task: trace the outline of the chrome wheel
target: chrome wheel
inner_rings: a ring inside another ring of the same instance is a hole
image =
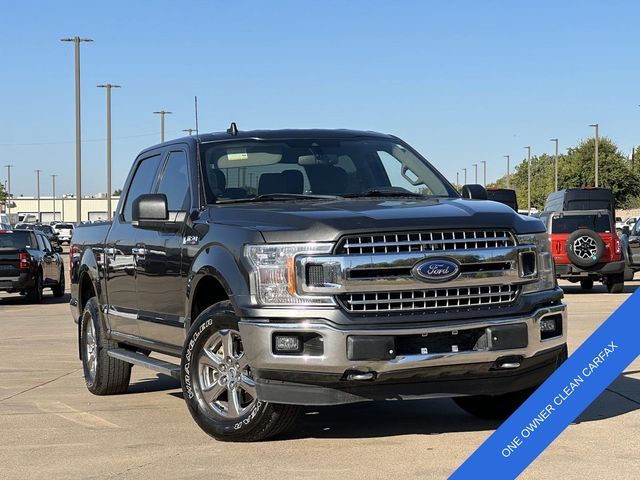
[[[88,379],[92,382],[94,381],[96,373],[97,355],[97,347],[96,334],[93,319],[89,316],[86,322],[85,333],[85,354],[87,370],[90,378]]]
[[[577,256],[584,259],[595,258],[597,253],[597,246],[596,241],[592,237],[586,236],[581,236],[575,240],[574,245],[574,251]]]
[[[257,401],[255,383],[252,378],[243,348],[239,332],[231,329],[224,329],[217,332],[209,338],[201,350],[198,360],[198,367],[199,381],[202,398],[209,408],[219,415],[231,419],[241,417],[253,408]]]

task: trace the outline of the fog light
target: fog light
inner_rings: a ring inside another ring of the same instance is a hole
[[[294,353],[302,351],[300,338],[298,336],[286,335],[275,335],[275,339],[274,346],[276,353]]]
[[[556,320],[553,318],[543,318],[540,323],[540,328],[541,332],[554,332],[556,329]]]

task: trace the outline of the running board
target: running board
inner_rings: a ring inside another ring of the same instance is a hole
[[[107,353],[110,357],[118,359],[134,365],[138,365],[152,370],[161,373],[168,375],[180,381],[180,366],[161,360],[150,357],[126,349],[118,348],[116,349],[108,350]]]

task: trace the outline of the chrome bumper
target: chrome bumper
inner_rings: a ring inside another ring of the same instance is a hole
[[[474,320],[473,322],[453,322],[436,325],[426,324],[418,327],[339,329],[330,325],[309,321],[302,321],[295,323],[270,323],[264,320],[242,319],[239,324],[243,345],[250,365],[257,370],[274,370],[341,374],[348,370],[382,373],[437,366],[492,362],[501,357],[514,355],[529,358],[540,352],[566,343],[567,321],[565,304],[539,308],[529,315],[495,319],[490,318]],[[354,335],[382,335],[387,336],[416,335],[450,331],[481,328],[521,323],[526,323],[528,335],[528,346],[521,349],[499,350],[484,350],[416,355],[398,356],[390,360],[356,361],[347,359],[347,337]],[[273,333],[316,333],[322,336],[323,344],[323,355],[318,356],[302,355],[275,355],[272,350]],[[562,335],[546,340],[540,340],[540,320],[548,315],[562,315]]]

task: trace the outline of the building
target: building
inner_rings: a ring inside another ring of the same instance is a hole
[[[40,221],[44,223],[48,223],[55,220],[73,222],[77,221],[76,210],[76,198],[71,196],[59,197],[55,198],[55,216],[54,213],[54,199],[50,196],[40,196]],[[108,216],[107,197],[102,195],[91,197],[86,197],[82,199],[82,221],[92,221],[107,220]],[[38,217],[38,201],[36,197],[13,197],[10,213],[19,215],[21,220],[23,215],[28,215],[30,221],[35,221]],[[111,202],[111,211],[115,212],[120,197],[112,197]],[[5,208],[5,212],[10,211]]]

